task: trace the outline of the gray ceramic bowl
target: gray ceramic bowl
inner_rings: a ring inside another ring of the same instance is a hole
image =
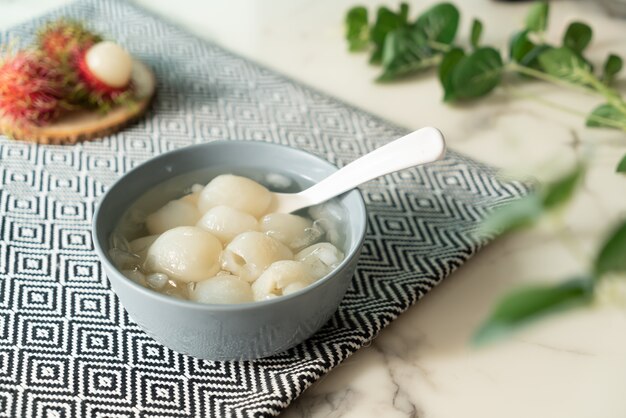
[[[218,141],[187,147],[163,154],[138,166],[118,180],[103,197],[94,215],[93,236],[95,247],[113,289],[130,316],[153,338],[173,350],[199,358],[216,360],[252,359],[268,356],[285,350],[303,341],[317,331],[336,310],[349,285],[355,269],[364,239],[366,227],[366,212],[363,200],[358,190],[352,191],[337,199],[347,214],[344,250],[346,257],[335,271],[299,292],[267,301],[229,305],[203,304],[177,299],[157,293],[131,281],[119,272],[108,255],[109,237],[125,211],[147,190],[173,177],[208,168],[212,175],[203,179],[206,184],[212,176],[222,173],[244,174],[248,172],[286,174],[298,185],[294,188],[305,188],[337,170],[333,165],[311,154],[288,147],[260,142],[238,141]],[[173,197],[164,192],[162,204]]]

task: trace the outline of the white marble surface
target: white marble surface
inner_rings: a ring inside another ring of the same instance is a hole
[[[564,228],[559,232],[544,226],[503,238],[488,247],[381,333],[370,346],[362,349],[312,387],[284,413],[284,417],[422,417],[426,418],[495,417],[625,418],[626,414],[626,308],[605,303],[550,318],[497,345],[478,350],[468,347],[468,338],[498,298],[517,284],[541,280],[554,280],[584,271],[597,243],[612,222],[626,215],[626,177],[612,173],[618,160],[626,151],[626,134],[585,128],[580,118],[552,110],[533,101],[517,99],[502,90],[476,105],[453,107],[441,103],[441,89],[432,72],[398,84],[378,85],[371,82],[379,70],[366,64],[366,56],[348,54],[342,36],[343,13],[356,0],[233,0],[226,2],[199,0],[136,0],[141,4],[203,36],[290,76],[407,127],[433,125],[443,129],[451,147],[515,173],[532,173],[541,178],[575,157],[589,154],[592,165],[583,190],[565,215]],[[626,21],[610,18],[594,1],[553,1],[550,36],[554,41],[572,18],[590,22],[596,32],[590,56],[599,61],[610,50],[626,56]],[[503,46],[512,30],[521,24],[527,4],[504,4],[486,0],[459,0],[463,15],[462,35],[467,33],[470,17],[478,14],[485,23],[485,41]],[[66,0],[0,0],[0,27],[6,27],[62,4]],[[568,92],[539,83],[529,83],[521,87],[524,93],[531,93],[587,111],[600,101],[595,97]],[[422,0],[419,7],[435,2]],[[382,1],[367,1],[372,7]]]

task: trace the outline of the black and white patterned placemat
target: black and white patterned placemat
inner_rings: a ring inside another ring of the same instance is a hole
[[[160,346],[131,321],[112,292],[96,256],[90,236],[91,219],[96,202],[110,184],[131,167],[159,153],[190,144],[217,139],[252,139],[286,144],[315,153],[341,165],[403,134],[405,130],[301,85],[192,36],[131,5],[111,0],[89,0],[75,3],[54,13],[79,17],[94,28],[117,40],[154,69],[160,82],[157,100],[149,116],[125,131],[99,141],[71,146],[36,146],[0,137],[0,418],[43,417],[74,418],[265,416],[278,414],[309,385],[371,340],[377,333],[477,251],[481,245],[472,233],[488,210],[525,193],[523,184],[498,182],[491,169],[451,152],[444,162],[387,176],[362,187],[370,215],[367,238],[354,281],[337,313],[314,337],[289,351],[265,360],[242,362],[216,362],[196,360]],[[42,18],[2,34],[1,41],[12,39],[28,42]]]

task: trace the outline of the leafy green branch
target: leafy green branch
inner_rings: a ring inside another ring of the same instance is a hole
[[[588,113],[535,96],[531,98],[557,109],[584,116],[588,127],[601,127],[626,131],[626,101],[612,85],[623,66],[623,58],[609,53],[597,75],[593,64],[583,55],[594,35],[590,25],[577,21],[571,22],[566,29],[559,44],[550,44],[545,37],[549,19],[549,6],[547,2],[536,2],[529,8],[523,28],[512,34],[505,54],[497,47],[481,44],[483,22],[477,19],[472,20],[468,43],[464,45],[456,40],[460,17],[458,9],[452,3],[440,3],[426,10],[413,21],[409,19],[409,5],[402,3],[398,12],[385,7],[379,7],[374,22],[370,25],[367,8],[361,6],[351,9],[346,17],[347,37],[351,51],[371,51],[370,63],[383,66],[377,81],[388,82],[436,68],[438,77],[443,89],[445,103],[474,100],[488,95],[501,85],[508,91],[515,91],[510,80],[515,79],[536,79],[562,87],[601,96],[605,102]],[[503,298],[475,334],[473,341],[478,344],[486,343],[546,314],[590,303],[605,279],[613,274],[626,275],[626,219],[608,235],[593,259],[588,271],[556,284],[539,284],[518,288]],[[555,180],[537,187],[532,194],[495,209],[482,225],[482,233],[491,236],[534,225],[546,215],[559,213],[575,194],[585,175],[585,165],[581,163]],[[567,243],[578,257],[586,257],[568,234]],[[617,172],[626,173],[626,154],[617,165]]]
[[[473,20],[469,36],[469,46],[465,47],[456,40],[461,14],[452,3],[440,3],[424,11],[413,22],[409,18],[409,6],[403,2],[398,13],[386,7],[379,7],[375,21],[370,25],[367,8],[360,6],[351,9],[346,16],[347,37],[351,51],[371,51],[370,63],[382,65],[382,72],[376,81],[388,82],[436,68],[444,93],[444,102],[456,102],[474,100],[488,95],[499,86],[506,85],[513,78],[533,78],[563,87],[600,95],[606,102],[592,110],[586,117],[586,126],[608,128],[626,131],[626,103],[618,91],[612,87],[616,76],[623,68],[623,59],[611,53],[603,64],[599,75],[594,74],[594,66],[583,55],[592,39],[593,31],[589,25],[576,21],[569,23],[558,46],[547,42],[545,34],[549,18],[549,5],[545,2],[537,2],[531,6],[525,20],[525,27],[513,34],[508,45],[508,54],[503,54],[497,47],[481,45],[483,22],[477,19]],[[556,105],[556,109],[567,110],[565,106]],[[573,114],[583,113],[572,109]],[[537,101],[547,104],[543,99]]]
[[[473,343],[477,345],[485,344],[508,334],[516,329],[548,314],[589,304],[593,299],[594,292],[604,279],[612,274],[626,274],[626,220],[621,223],[617,225],[602,245],[594,260],[590,271],[579,276],[562,281],[556,284],[548,284],[528,285],[517,289],[504,296],[495,307],[489,316],[473,336]]]
[[[489,342],[510,332],[547,314],[588,304],[593,300],[594,292],[605,276],[615,273],[621,274],[626,273],[626,219],[612,231],[601,247],[593,261],[589,271],[555,284],[538,284],[523,286],[507,294],[495,307],[489,316],[473,336],[473,342],[479,345]],[[536,224],[543,215],[560,211],[573,197],[584,178],[586,168],[582,163],[552,182],[538,187],[534,192],[523,198],[499,207],[490,215],[482,225],[482,234],[490,236],[509,232]],[[585,256],[576,249],[576,256]]]
[[[538,186],[533,192],[526,196],[496,209],[481,225],[482,233],[486,235],[504,234],[521,228],[530,226],[537,222],[542,215],[559,210],[569,202],[575,194],[585,175],[585,164],[579,163],[570,171],[550,183]]]

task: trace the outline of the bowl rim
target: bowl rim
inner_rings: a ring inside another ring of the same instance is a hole
[[[302,289],[292,293],[271,299],[234,304],[211,304],[176,298],[162,294],[139,284],[127,278],[109,259],[107,255],[108,251],[102,248],[99,241],[99,232],[97,225],[102,205],[111,196],[113,191],[123,183],[128,176],[135,172],[142,170],[148,164],[160,159],[170,158],[174,155],[188,153],[195,149],[220,144],[228,144],[235,147],[249,145],[262,146],[286,150],[312,158],[334,170],[339,170],[336,166],[323,158],[308,151],[286,145],[254,140],[215,140],[186,146],[157,155],[142,162],[125,173],[114,182],[101,197],[94,211],[91,227],[93,245],[101,263],[105,265],[104,272],[110,282],[107,271],[113,271],[124,284],[150,298],[154,298],[158,301],[194,310],[211,311],[241,311],[258,309],[273,305],[287,302],[325,284],[335,278],[341,271],[345,270],[354,259],[359,257],[365,238],[367,230],[367,209],[361,192],[357,187],[343,194],[347,196],[356,196],[359,213],[363,222],[359,222],[360,232],[355,240],[356,244],[351,252],[346,254],[341,263],[334,269],[326,275]]]

